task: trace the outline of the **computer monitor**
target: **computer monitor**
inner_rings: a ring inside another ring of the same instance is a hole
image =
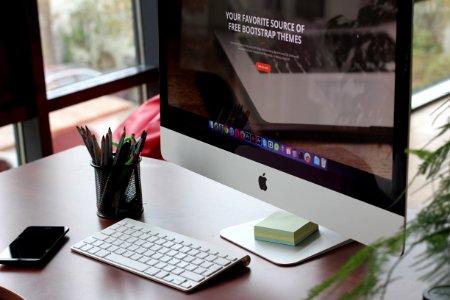
[[[348,239],[367,244],[395,233],[405,225],[407,166],[407,155],[410,103],[410,73],[412,1],[382,0],[260,0],[179,0],[159,2],[161,104],[161,144],[164,158],[320,225],[320,233],[301,251],[309,253],[302,260],[324,251],[323,249],[308,251],[323,240],[335,240],[324,248],[332,248]],[[245,227],[236,227],[234,232],[248,232],[243,236],[232,238],[233,232],[224,231],[222,235],[257,253],[260,247],[252,238],[252,221]],[[327,233],[337,233],[335,239]]]

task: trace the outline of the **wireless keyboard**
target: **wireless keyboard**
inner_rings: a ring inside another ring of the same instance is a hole
[[[236,252],[201,241],[152,225],[130,219],[125,219],[88,237],[71,247],[73,251],[155,281],[186,292],[191,291],[208,280],[237,264],[249,265],[250,257]]]

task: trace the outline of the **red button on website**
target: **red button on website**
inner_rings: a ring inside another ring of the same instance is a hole
[[[268,64],[257,62],[256,65],[256,69],[259,71],[269,73],[271,72],[271,66]]]

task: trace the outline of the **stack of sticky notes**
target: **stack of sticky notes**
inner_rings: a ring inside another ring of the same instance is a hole
[[[298,244],[312,234],[318,230],[318,225],[314,223],[289,213],[284,211],[277,211],[254,226],[254,234],[256,240],[271,242],[294,246]]]

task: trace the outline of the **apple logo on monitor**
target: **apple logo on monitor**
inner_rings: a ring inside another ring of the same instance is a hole
[[[267,189],[267,177],[266,179],[265,174],[264,172],[262,176],[259,176],[258,180],[259,186],[261,190],[266,191]]]

